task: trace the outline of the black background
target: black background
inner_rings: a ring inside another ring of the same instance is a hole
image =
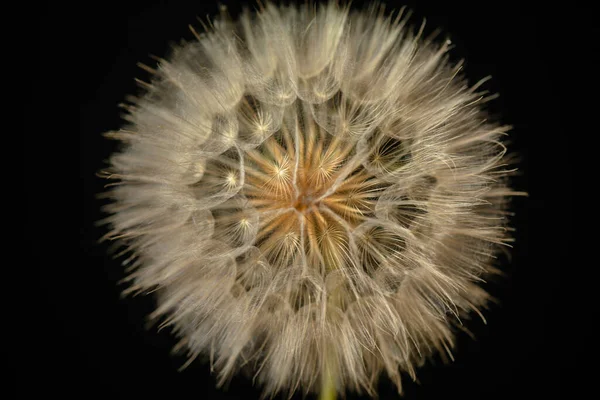
[[[122,122],[117,104],[138,90],[132,78],[147,78],[147,73],[135,66],[138,61],[154,65],[149,55],[168,56],[169,44],[183,38],[194,39],[186,25],[201,29],[196,17],[217,14],[218,4],[210,2],[101,2],[67,4],[51,3],[42,6],[37,41],[41,48],[33,81],[36,95],[28,101],[37,110],[27,122],[35,134],[26,140],[29,163],[25,173],[37,181],[28,188],[28,218],[25,237],[30,243],[31,253],[25,256],[35,264],[37,282],[28,349],[16,349],[24,363],[18,369],[27,380],[20,390],[59,395],[64,398],[179,398],[258,399],[261,391],[243,377],[234,378],[227,389],[218,389],[207,365],[197,361],[183,372],[176,371],[185,359],[168,354],[176,341],[168,332],[145,328],[145,317],[155,306],[151,297],[121,298],[118,282],[124,275],[119,262],[106,255],[107,246],[96,242],[105,231],[93,225],[102,215],[95,197],[105,183],[94,175],[117,144],[102,138],[101,133],[118,128]],[[476,3],[423,1],[402,3],[412,7],[416,26],[426,16],[429,31],[441,26],[456,44],[452,57],[466,59],[466,73],[472,83],[492,73],[493,79],[484,87],[501,95],[489,108],[513,126],[511,150],[521,153],[520,176],[515,179],[516,188],[530,192],[529,198],[514,200],[516,241],[511,262],[503,261],[509,278],[489,285],[489,290],[501,301],[485,313],[487,325],[476,319],[468,325],[478,338],[474,340],[463,334],[458,339],[454,364],[426,366],[419,371],[420,384],[405,379],[405,399],[459,398],[464,399],[570,399],[586,383],[575,360],[590,332],[580,328],[569,300],[576,291],[568,281],[572,207],[569,134],[562,131],[561,111],[565,102],[559,93],[561,67],[557,55],[556,11],[543,7],[501,1]],[[380,386],[380,398],[398,398],[392,385],[383,377]],[[241,7],[233,1],[223,1],[234,15]],[[389,1],[389,8],[400,8]]]

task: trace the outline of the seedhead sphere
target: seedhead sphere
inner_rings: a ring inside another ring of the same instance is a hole
[[[332,2],[326,5],[278,6],[267,4],[255,12],[245,11],[236,22],[223,15],[193,41],[177,47],[168,60],[160,59],[150,82],[140,97],[130,99],[126,126],[107,135],[124,141],[124,147],[112,156],[105,175],[118,181],[109,189],[109,238],[118,240],[131,255],[128,292],[156,292],[158,307],[151,317],[174,329],[191,360],[201,354],[209,356],[223,383],[241,369],[250,369],[267,394],[353,390],[374,395],[377,378],[383,370],[401,390],[401,374],[415,378],[415,369],[431,356],[450,354],[456,326],[486,305],[489,297],[480,285],[485,275],[494,272],[493,261],[500,247],[509,241],[505,208],[507,197],[516,194],[507,185],[506,150],[501,141],[508,128],[491,122],[483,106],[490,97],[467,83],[460,66],[448,61],[449,42],[423,37],[422,31],[406,27],[407,14],[386,15],[379,6],[359,12]]]

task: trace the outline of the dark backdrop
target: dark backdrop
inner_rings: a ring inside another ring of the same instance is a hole
[[[27,380],[19,389],[74,398],[176,398],[259,399],[260,393],[246,378],[235,377],[227,390],[218,389],[207,365],[197,361],[183,372],[176,371],[185,359],[168,354],[176,341],[168,332],[145,328],[145,317],[154,307],[152,296],[121,299],[117,281],[124,276],[119,262],[106,255],[107,246],[96,241],[105,231],[93,225],[102,216],[95,196],[106,182],[94,176],[116,144],[101,137],[102,132],[118,128],[122,122],[117,104],[138,90],[132,78],[148,76],[135,65],[139,61],[153,65],[150,55],[167,56],[170,42],[193,38],[186,25],[200,26],[195,16],[215,15],[219,7],[211,2],[102,1],[67,4],[51,2],[41,6],[41,20],[37,27],[40,54],[32,80],[36,95],[28,100],[36,110],[26,123],[36,128],[25,138],[28,161],[25,173],[36,183],[28,186],[28,218],[24,233],[31,252],[25,256],[36,265],[35,305],[27,349],[15,349],[26,362],[19,370]],[[530,198],[515,200],[516,242],[511,263],[504,261],[508,278],[488,287],[502,302],[486,312],[487,325],[476,319],[469,326],[478,339],[459,335],[454,364],[426,366],[419,371],[419,385],[405,378],[405,399],[459,398],[464,399],[567,399],[584,384],[574,357],[590,331],[580,330],[569,300],[576,290],[569,284],[572,197],[569,143],[570,135],[561,126],[563,99],[560,95],[559,32],[555,25],[559,9],[501,1],[471,3],[421,1],[404,3],[413,8],[415,25],[426,16],[429,30],[441,26],[455,43],[453,58],[466,57],[466,73],[473,83],[491,73],[494,77],[485,87],[502,95],[489,106],[503,121],[514,125],[511,149],[522,154],[521,175],[514,180],[518,188],[530,192]],[[394,398],[394,387],[383,377],[379,391],[382,399]],[[234,15],[241,7],[234,1],[223,1]],[[391,9],[400,5],[388,2]]]

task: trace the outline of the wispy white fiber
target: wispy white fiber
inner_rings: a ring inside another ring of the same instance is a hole
[[[267,4],[255,13],[247,11],[236,22],[222,15],[208,32],[196,33],[196,41],[181,44],[167,60],[161,59],[156,69],[144,67],[154,74],[143,95],[131,100],[124,129],[107,134],[124,142],[122,150],[111,157],[105,176],[116,180],[108,192],[108,238],[118,241],[132,257],[128,292],[155,292],[159,304],[151,317],[174,329],[191,360],[201,354],[210,357],[222,383],[244,368],[252,372],[267,394],[319,391],[326,375],[340,394],[349,389],[375,395],[376,380],[383,371],[401,389],[401,374],[415,377],[417,367],[435,354],[451,358],[455,330],[487,304],[489,297],[481,286],[487,274],[495,272],[494,261],[499,249],[511,241],[505,211],[508,197],[517,194],[506,185],[511,169],[502,140],[509,128],[490,121],[483,105],[492,97],[468,84],[461,67],[448,62],[449,43],[422,36],[422,29],[407,28],[407,14],[387,15],[380,6],[356,12],[332,2],[325,5],[279,6]]]

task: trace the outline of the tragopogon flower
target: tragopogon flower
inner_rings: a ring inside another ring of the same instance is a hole
[[[169,60],[160,60],[154,76],[144,95],[130,101],[127,127],[108,134],[126,143],[121,152],[112,155],[107,175],[120,181],[109,190],[109,238],[118,239],[133,255],[130,291],[157,291],[158,307],[152,316],[173,327],[192,360],[199,354],[210,354],[221,383],[243,368],[251,368],[267,393],[303,391],[343,392],[349,389],[375,394],[374,384],[382,370],[401,388],[401,373],[415,377],[415,368],[433,355],[451,353],[454,325],[487,304],[488,296],[480,286],[483,276],[493,271],[492,262],[499,247],[509,241],[504,210],[507,197],[516,193],[508,189],[505,150],[500,139],[509,128],[490,122],[482,105],[490,98],[478,90],[481,82],[469,87],[459,65],[448,62],[449,41],[437,43],[405,27],[406,17],[387,17],[376,8],[357,13],[331,3],[323,6],[277,7],[269,3],[256,13],[245,12],[237,22],[222,16],[211,29],[175,49]]]

